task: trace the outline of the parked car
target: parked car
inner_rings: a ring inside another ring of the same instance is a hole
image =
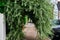
[[[53,25],[52,30],[53,28],[54,34],[53,39],[51,40],[60,40],[60,20],[54,20],[53,23],[54,24],[56,25]]]

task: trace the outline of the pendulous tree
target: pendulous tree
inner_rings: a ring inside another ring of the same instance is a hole
[[[24,33],[22,32],[22,28],[26,23],[31,22],[32,19],[32,23],[34,23],[36,27],[36,28],[40,35],[39,36],[40,40],[44,40],[45,38],[49,38],[49,35],[52,35],[52,31],[51,33],[52,27],[51,29],[52,25],[51,27],[51,20],[53,19],[53,15],[52,12],[53,14],[52,9],[53,9],[51,5],[49,0],[8,0],[8,2],[6,2],[5,9],[5,13],[4,11],[6,18],[7,31],[8,29],[7,34],[6,40],[24,40]],[[30,21],[29,22],[29,20],[30,20]]]

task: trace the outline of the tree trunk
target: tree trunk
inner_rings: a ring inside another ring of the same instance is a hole
[[[24,29],[22,30],[24,34],[25,38],[25,40],[37,40],[38,38],[37,34],[38,36],[37,32],[38,34],[36,27],[35,29],[35,25],[32,23],[28,23],[24,25]]]

